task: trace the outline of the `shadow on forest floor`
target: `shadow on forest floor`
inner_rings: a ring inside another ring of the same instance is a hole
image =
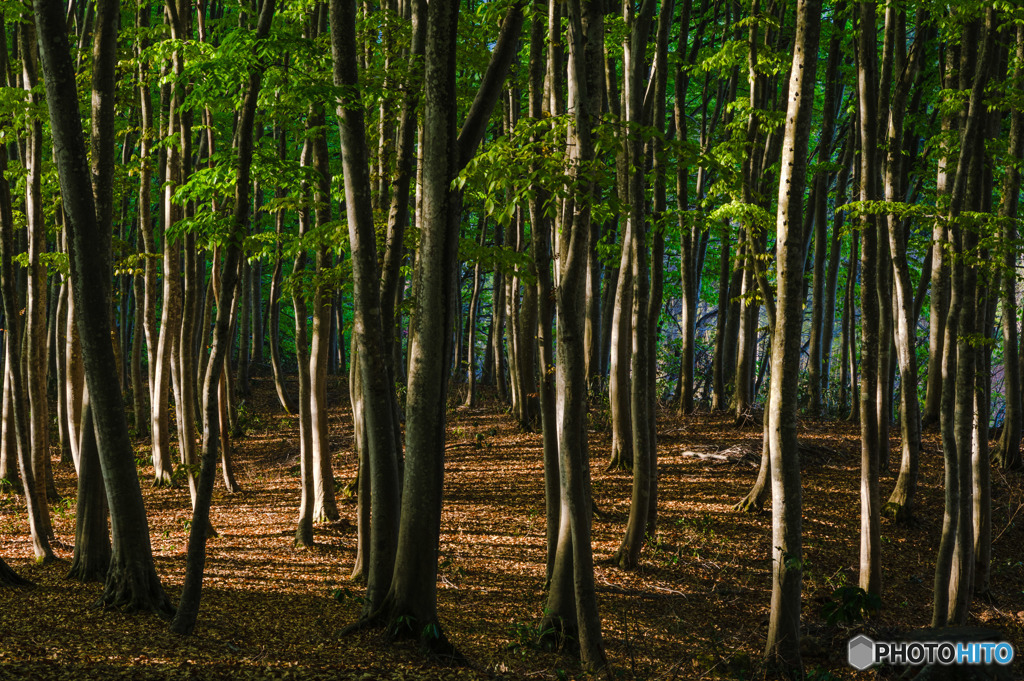
[[[33,565],[21,499],[0,495],[0,556],[38,586],[28,590],[0,589],[0,679],[415,678],[553,678],[578,676],[578,665],[572,660],[531,646],[544,606],[544,509],[541,435],[521,432],[488,396],[479,408],[449,412],[445,500],[439,561],[438,612],[449,637],[474,665],[470,670],[435,667],[409,644],[389,645],[378,631],[338,636],[359,615],[361,587],[348,580],[355,554],[354,502],[340,498],[341,520],[316,528],[316,548],[298,551],[292,546],[299,499],[297,420],[280,412],[269,378],[257,378],[246,405],[245,436],[234,441],[240,494],[226,495],[218,478],[212,518],[220,537],[210,541],[207,575],[196,635],[182,640],[156,617],[102,612],[92,607],[101,587],[64,581],[68,562],[42,567]],[[607,562],[622,539],[632,485],[628,473],[605,471],[611,435],[590,431],[594,499],[602,513],[593,522],[596,577],[608,656],[621,677],[643,679],[754,678],[765,639],[770,592],[770,514],[737,514],[731,509],[754,481],[761,438],[759,426],[736,428],[729,416],[701,413],[684,418],[664,409],[659,416],[659,530],[634,572],[623,572]],[[820,610],[837,586],[857,582],[859,522],[859,430],[848,422],[802,421],[801,441],[819,449],[804,467],[804,592],[805,666],[821,679],[879,678],[876,672],[857,675],[846,664],[846,641],[860,631],[882,637],[921,628],[930,621],[932,576],[942,514],[942,462],[935,432],[926,434],[916,523],[906,527],[883,521],[883,610],[867,623],[827,626]],[[993,473],[993,587],[998,601],[973,605],[970,623],[998,629],[1020,651],[1024,650],[1024,525],[1016,515],[1024,503],[1022,476]],[[173,600],[181,593],[189,512],[188,488],[163,490],[143,485],[157,567]],[[355,463],[344,379],[333,379],[330,435],[336,481],[344,485],[355,476]],[[58,489],[69,501],[51,507],[56,537],[68,546],[74,541],[74,470],[54,464]],[[749,454],[705,459],[692,453],[717,453],[738,446]],[[891,437],[893,464],[898,463],[898,432]],[[891,491],[894,475],[883,476],[883,496]],[[1018,655],[1016,677],[1024,679],[1024,656]],[[67,562],[72,554],[66,547],[57,553]],[[144,484],[153,469],[141,466]]]

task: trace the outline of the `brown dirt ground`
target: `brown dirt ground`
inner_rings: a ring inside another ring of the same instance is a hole
[[[64,500],[51,506],[60,562],[41,567],[32,563],[22,500],[9,493],[0,497],[0,556],[37,586],[29,590],[0,589],[0,678],[91,679],[338,678],[349,679],[464,678],[550,679],[579,677],[579,665],[567,656],[541,651],[531,645],[544,605],[544,506],[540,435],[520,432],[492,399],[476,409],[450,411],[438,599],[439,617],[450,639],[472,663],[471,669],[444,669],[420,654],[411,644],[387,642],[377,630],[341,637],[340,632],[358,616],[361,587],[348,580],[355,551],[354,502],[343,500],[341,521],[316,528],[316,548],[298,551],[291,546],[299,500],[296,419],[280,412],[268,379],[255,379],[256,393],[242,413],[247,436],[235,442],[236,474],[244,492],[233,495],[215,491],[213,521],[221,537],[210,541],[202,608],[195,636],[180,638],[154,616],[101,611],[93,607],[101,587],[65,581],[74,539],[74,471],[54,463],[57,486]],[[683,456],[684,451],[713,452],[738,444],[760,449],[760,426],[736,427],[724,416],[701,413],[684,418],[664,409],[659,415],[660,527],[656,545],[646,547],[638,570],[626,573],[607,562],[622,539],[632,485],[627,473],[604,471],[610,443],[600,411],[593,410],[590,442],[594,495],[600,514],[594,521],[594,549],[605,645],[617,677],[644,679],[754,678],[766,636],[769,600],[770,515],[740,515],[730,509],[755,480],[755,466]],[[802,440],[827,448],[804,463],[804,595],[805,663],[811,679],[889,678],[876,671],[856,675],[845,663],[846,640],[862,631],[881,639],[924,626],[930,620],[932,579],[942,515],[941,456],[935,432],[926,434],[917,522],[909,528],[883,522],[883,611],[866,623],[826,626],[820,607],[838,585],[858,582],[859,430],[848,422],[801,421]],[[997,628],[1018,652],[1014,676],[1024,679],[1024,490],[1021,475],[993,472],[993,584],[997,602],[973,604],[970,623]],[[159,490],[144,486],[157,568],[173,600],[181,593],[189,514],[188,489]],[[355,473],[346,381],[331,379],[331,443],[338,482],[350,481]],[[892,430],[892,457],[898,457],[898,432]],[[890,491],[894,476],[884,476],[883,495]],[[137,453],[146,458],[150,447],[143,441]],[[139,465],[144,482],[152,467]]]

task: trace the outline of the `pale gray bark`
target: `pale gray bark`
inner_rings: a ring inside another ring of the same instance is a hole
[[[771,607],[765,655],[769,666],[784,677],[803,679],[803,669],[800,652],[800,619],[802,572],[801,479],[797,437],[798,381],[803,315],[804,250],[802,228],[803,200],[818,54],[821,13],[821,0],[801,0],[797,6],[797,21],[778,192],[776,262],[778,270],[778,297],[772,341],[772,364],[767,428],[772,480],[772,588]]]

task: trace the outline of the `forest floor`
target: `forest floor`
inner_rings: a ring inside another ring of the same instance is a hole
[[[42,567],[32,563],[22,499],[0,494],[0,556],[37,586],[29,589],[0,589],[0,678],[77,679],[337,678],[342,679],[554,679],[579,677],[578,662],[533,646],[544,605],[545,522],[540,434],[523,432],[492,402],[450,410],[438,588],[439,618],[449,638],[472,663],[469,669],[442,668],[408,643],[389,643],[378,630],[342,636],[341,631],[358,617],[361,587],[348,579],[355,555],[354,501],[341,499],[341,521],[317,527],[315,549],[292,548],[299,497],[297,422],[277,408],[269,379],[256,379],[256,391],[239,416],[246,434],[235,442],[236,476],[244,491],[228,496],[218,482],[212,518],[220,537],[211,539],[198,628],[190,638],[176,636],[155,616],[102,611],[94,607],[102,586],[64,580],[72,553],[76,483],[72,468],[53,464],[61,501],[51,506],[59,561]],[[617,677],[631,679],[760,678],[758,664],[766,638],[770,592],[770,514],[738,514],[731,509],[754,482],[762,432],[756,421],[738,428],[726,415],[699,413],[685,418],[663,409],[659,416],[659,530],[655,543],[645,548],[637,571],[623,572],[608,561],[622,540],[632,485],[628,473],[604,470],[611,442],[605,411],[592,408],[590,444],[595,503],[594,550],[605,646]],[[942,519],[942,459],[935,432],[926,433],[916,522],[911,527],[882,522],[883,608],[866,622],[827,624],[821,609],[838,586],[857,583],[859,528],[859,430],[853,424],[804,419],[800,439],[814,447],[803,457],[804,551],[804,661],[810,679],[895,678],[890,670],[855,673],[846,663],[847,640],[861,632],[883,641],[926,626],[930,620],[933,571]],[[1017,651],[1013,678],[1024,678],[1024,480],[993,470],[993,603],[974,603],[969,623],[996,629]],[[171,490],[150,488],[149,444],[143,441],[137,451],[157,568],[173,600],[181,593],[190,513],[187,486]],[[346,381],[331,379],[331,444],[338,483],[350,482],[355,472]],[[898,432],[892,430],[892,471],[898,467]],[[883,477],[883,502],[895,478]]]

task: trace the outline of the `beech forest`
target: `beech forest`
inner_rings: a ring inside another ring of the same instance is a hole
[[[1023,240],[1019,213],[1024,165],[1024,6],[1013,0],[97,0],[0,0],[0,679],[809,679],[1007,680],[1024,678]],[[986,652],[942,659],[944,647]]]

